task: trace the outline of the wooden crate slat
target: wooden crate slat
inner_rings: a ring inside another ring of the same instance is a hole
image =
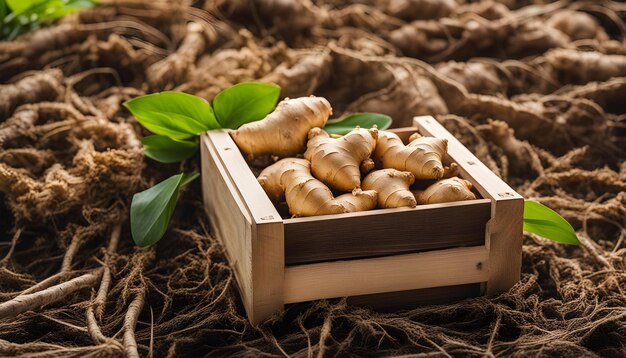
[[[506,199],[504,200],[496,200],[492,206],[493,218],[489,223],[487,229],[487,236],[486,243],[490,252],[491,271],[486,286],[486,295],[493,296],[510,289],[513,285],[519,281],[521,273],[523,230],[523,219],[524,203],[523,199]]]
[[[448,286],[427,288],[412,290],[353,296],[347,298],[347,303],[351,305],[368,307],[380,312],[393,312],[399,310],[413,309],[421,305],[438,304],[445,304],[455,302],[466,298],[477,297],[481,295],[481,283],[473,283],[471,284],[454,285]]]
[[[227,131],[220,130],[206,132],[207,137],[215,148],[215,152],[220,159],[223,165],[228,168],[227,172],[232,182],[239,192],[242,199],[251,215],[254,222],[259,223],[281,222],[282,220],[274,205],[259,184],[236,145]]]
[[[292,303],[329,298],[398,291],[482,282],[488,279],[488,250],[483,246],[459,248],[376,258],[329,262],[285,267],[284,303]]]
[[[253,280],[252,291],[254,299],[254,311],[248,316],[253,324],[259,323],[266,318],[277,312],[280,312],[284,306],[283,295],[284,273],[284,243],[283,239],[284,235],[282,223],[264,223],[253,226],[255,232],[253,236],[252,247],[252,253],[253,271],[252,276]]]
[[[418,127],[414,126],[415,127],[394,128],[388,129],[387,131],[395,133],[406,145],[410,136],[415,133],[419,131]]]
[[[415,117],[415,123],[419,130],[423,135],[427,135],[448,140],[448,156],[459,165],[462,176],[466,179],[470,180],[484,198],[496,198],[500,199],[517,198],[523,198],[496,175],[477,158],[460,142],[435,119],[430,116],[423,116],[421,117]]]
[[[523,231],[523,211],[524,199],[496,175],[479,160],[449,132],[431,116],[415,117],[414,122],[422,134],[448,139],[448,157],[459,164],[460,170],[464,178],[471,181],[484,198],[492,199],[491,218],[487,226],[486,243],[489,253],[491,271],[486,286],[486,294],[490,296],[497,294],[510,288],[519,280],[521,269]]]
[[[205,134],[201,136],[201,151],[203,190],[203,197],[205,204],[205,208],[209,217],[213,233],[225,248],[226,253],[240,288],[243,302],[247,311],[251,313],[253,305],[252,293],[252,261],[248,259],[248,254],[251,250],[251,228],[252,222],[238,193],[230,181],[225,169],[217,160],[217,154]],[[219,196],[220,200],[216,200]]]
[[[491,216],[490,209],[491,201],[487,199],[469,201],[428,205],[422,205],[412,209],[385,209],[339,215],[332,215],[290,219],[285,220],[285,264],[290,265],[352,258],[373,257],[455,247],[485,245],[485,226]]]
[[[210,215],[212,227],[229,253],[229,260],[235,267],[236,277],[241,286],[242,296],[250,321],[255,325],[272,314],[283,309],[284,245],[284,233],[282,219],[248,167],[238,149],[228,133],[224,131],[209,131],[202,136],[203,150],[203,187],[211,188],[209,181],[215,180],[219,183],[227,183],[226,187],[216,187],[205,194],[205,206],[215,206],[214,214]],[[231,227],[227,230],[221,230],[219,226],[233,220],[225,217],[233,214],[236,219],[237,214],[230,211],[222,211],[225,202],[227,203],[231,197],[238,198],[237,203],[240,213],[246,217],[247,222],[239,224],[245,231],[244,235]],[[220,177],[204,176],[204,167],[216,170]],[[211,157],[205,161],[205,157]]]

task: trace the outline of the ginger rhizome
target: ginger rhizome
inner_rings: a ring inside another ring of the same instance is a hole
[[[325,98],[311,96],[283,100],[273,112],[260,121],[247,124],[232,132],[232,137],[242,152],[252,159],[268,154],[281,159],[263,169],[257,179],[270,199],[275,203],[286,202],[290,214],[294,217],[337,214],[383,208],[414,207],[421,204],[474,199],[470,182],[457,178],[458,166],[454,162],[447,168],[442,161],[447,152],[448,140],[431,137],[423,137],[416,132],[410,137],[406,145],[394,132],[357,127],[344,136],[329,135],[323,128],[332,112],[331,106]],[[412,192],[411,187],[418,180],[439,180],[425,190]]]
[[[284,100],[279,103],[275,110],[262,120],[246,124],[231,133],[233,139],[241,151],[253,158],[261,155],[270,154],[282,158],[292,156],[304,152],[306,146],[308,133],[313,128],[323,128],[332,112],[332,108],[326,98],[310,96]]]
[[[415,198],[409,189],[416,179],[413,174],[409,172],[402,172],[395,169],[384,169],[375,171],[367,175],[362,182],[362,186],[364,190],[375,190],[378,194],[378,208],[416,207],[416,202]]]
[[[314,128],[309,133],[309,140],[307,146],[307,150],[304,155],[306,159],[310,161],[313,175],[327,185],[333,189],[347,192],[361,186],[361,172],[368,172],[374,168],[370,157],[375,148],[378,135],[377,129],[370,129],[356,128],[341,138],[331,138],[328,133],[319,128]]]
[[[424,190],[416,190],[412,191],[418,204],[429,204],[451,202],[457,201],[472,200],[476,199],[475,195],[471,190],[473,185],[468,181],[457,177],[453,177],[438,181]]]
[[[351,193],[344,194],[335,198],[328,187],[311,175],[311,166],[308,160],[295,158],[285,158],[264,169],[258,177],[259,182],[270,198],[280,200],[284,195],[291,215],[296,217],[334,214],[370,210],[376,207],[378,193],[374,190],[363,191],[357,188]]]
[[[444,176],[444,167],[441,160],[447,151],[447,140],[431,137],[422,137],[416,134],[411,136],[409,145],[405,145],[397,135],[391,132],[383,131],[379,131],[377,144],[373,156],[375,161],[381,164],[383,168],[392,168],[401,171],[407,171],[412,173],[416,179],[438,179]]]

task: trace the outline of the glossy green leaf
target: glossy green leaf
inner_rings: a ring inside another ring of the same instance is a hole
[[[35,30],[39,28],[43,22],[59,18],[81,9],[91,7],[95,4],[95,0],[5,0],[0,0],[0,7],[0,37],[4,40],[11,40],[23,33]]]
[[[533,233],[556,242],[575,245],[579,245],[579,241],[571,225],[560,215],[551,209],[535,201],[526,200],[524,204],[524,210],[523,227],[525,231]]]
[[[188,174],[183,173],[173,176],[146,190],[135,194],[132,200],[130,214],[131,233],[134,241],[138,246],[143,247],[153,245],[161,239],[167,229],[176,204],[180,188],[198,177],[199,173],[194,173]]]
[[[13,13],[17,13],[17,14],[21,13],[38,4],[43,3],[46,1],[38,0],[6,0],[6,2],[7,6],[11,9]]]
[[[379,130],[384,130],[390,127],[392,122],[392,118],[386,115],[377,113],[356,113],[345,117],[329,121],[324,128],[325,131],[332,134],[345,135],[358,126],[369,129],[376,125]]]
[[[219,129],[220,127],[216,120],[211,106],[204,100],[198,97],[188,94],[180,92],[161,92],[137,97],[125,102],[124,105],[144,127],[156,134],[166,136],[175,139],[180,140],[189,138],[211,129]]]
[[[37,14],[41,20],[50,20],[59,18],[82,9],[94,6],[95,1],[91,0],[49,0],[41,4],[36,6],[28,10]]]
[[[144,148],[144,154],[151,159],[164,163],[173,163],[182,161],[192,156],[197,151],[198,145],[197,140],[174,140],[166,136],[158,135],[151,135],[153,136],[144,137],[142,141]]]
[[[6,6],[5,0],[0,0],[0,27],[3,26],[4,22],[4,17],[7,15],[8,11],[7,4]]]
[[[280,94],[280,87],[272,84],[253,82],[246,82],[234,85],[220,92],[214,99],[213,104],[218,121],[223,128],[237,129],[242,125],[251,122],[263,119],[265,116],[273,111],[275,107]]]

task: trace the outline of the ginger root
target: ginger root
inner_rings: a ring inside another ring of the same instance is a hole
[[[321,97],[310,96],[284,100],[279,103],[275,110],[262,120],[246,124],[230,134],[240,149],[251,158],[267,154],[283,157],[293,156],[305,150],[309,130],[316,127],[323,128],[333,111],[328,101]]]
[[[310,161],[313,175],[331,188],[347,192],[360,187],[361,183],[361,170],[367,172],[374,168],[370,157],[375,148],[378,135],[377,129],[370,129],[356,128],[341,138],[332,138],[323,130],[319,128],[312,128],[309,133],[309,140],[307,146],[307,150],[304,155],[306,159]]]
[[[295,217],[335,214],[369,210],[375,208],[377,200],[377,192],[373,190],[363,191],[357,188],[351,193],[341,195],[335,198],[328,187],[311,175],[309,162],[305,159],[287,158],[279,161],[266,168],[259,174],[258,181],[272,200],[280,200],[284,195],[291,214]]]
[[[438,181],[424,190],[414,190],[412,191],[418,204],[429,204],[451,202],[457,201],[472,200],[476,199],[476,197],[472,191],[472,185],[469,181],[455,177],[454,177]]]
[[[422,137],[416,134],[411,136],[409,144],[405,146],[401,139],[395,133],[384,131],[379,131],[377,144],[373,156],[375,161],[381,164],[383,168],[392,168],[401,171],[407,171],[412,173],[416,179],[438,179],[444,176],[444,167],[441,160],[447,151],[447,140],[431,137]]]
[[[381,208],[416,207],[416,199],[408,188],[414,183],[415,179],[414,175],[409,172],[402,172],[395,169],[385,169],[372,172],[365,177],[362,184],[363,190],[375,190],[378,194],[378,206]]]

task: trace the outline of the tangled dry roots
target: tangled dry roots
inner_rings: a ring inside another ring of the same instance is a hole
[[[59,23],[0,45],[0,232],[0,355],[58,356],[262,356],[341,356],[423,354],[429,356],[623,356],[626,351],[626,106],[626,49],[624,40],[626,8],[617,1],[561,1],[551,4],[527,6],[528,1],[484,0],[476,3],[421,1],[362,1],[355,5],[343,0],[221,1],[187,1],[103,0],[98,7],[62,19]],[[132,194],[182,169],[189,171],[198,167],[196,158],[177,168],[143,160],[139,138],[144,134],[120,103],[148,91],[183,90],[210,100],[223,88],[248,79],[278,82],[289,97],[317,94],[329,98],[338,117],[347,112],[374,111],[391,114],[399,127],[410,123],[412,115],[436,114],[438,119],[495,172],[526,197],[540,201],[564,215],[579,233],[581,247],[561,246],[533,236],[525,236],[521,282],[496,298],[474,298],[451,304],[424,306],[385,314],[338,299],[291,305],[284,313],[255,328],[247,323],[232,272],[218,243],[212,238],[198,198],[197,182],[183,193],[169,233],[154,248],[134,248],[128,229],[128,207]]]

